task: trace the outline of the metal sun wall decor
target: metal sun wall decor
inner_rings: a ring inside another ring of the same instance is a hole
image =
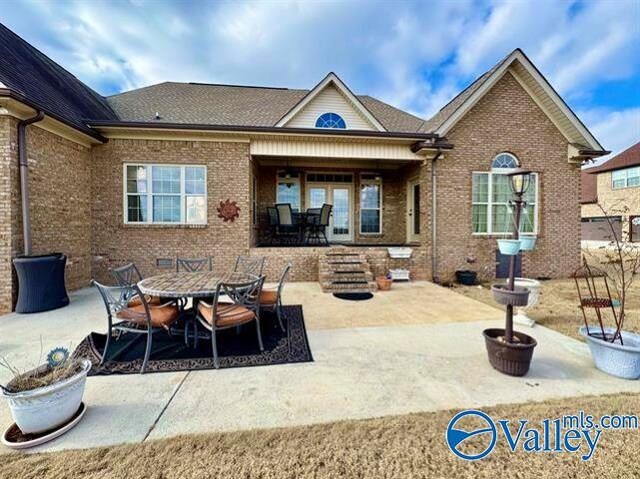
[[[217,209],[218,213],[218,217],[222,218],[225,222],[229,221],[234,223],[235,218],[239,217],[239,213],[240,209],[235,201],[231,201],[228,199],[224,201],[221,201]]]

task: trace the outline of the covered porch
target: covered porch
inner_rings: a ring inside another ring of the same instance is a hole
[[[421,185],[421,160],[332,159],[260,156],[253,156],[252,201],[252,248],[351,246],[355,247],[421,245],[421,211],[425,211],[426,205]],[[269,215],[269,209],[278,204],[290,205],[295,217],[302,217],[304,222],[306,213],[319,212],[323,205],[331,205],[331,213],[322,228],[322,233],[319,238],[313,236],[305,224],[300,225],[300,234],[287,237],[279,234],[273,213]]]

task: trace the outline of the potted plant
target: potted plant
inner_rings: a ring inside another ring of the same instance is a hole
[[[80,409],[87,375],[91,367],[91,362],[87,360],[71,359],[67,349],[58,347],[50,351],[47,357],[47,362],[30,371],[22,373],[8,363],[4,358],[0,361],[0,365],[10,370],[14,377],[6,385],[0,386],[0,395],[6,399],[16,425],[23,434],[36,434],[53,430],[67,423]]]
[[[391,288],[393,281],[393,280],[390,273],[387,273],[386,276],[380,276],[376,277],[376,281],[378,288],[379,291],[389,291]]]
[[[604,205],[598,204],[606,221],[605,227],[609,232],[609,245],[585,251],[585,269],[591,273],[588,263],[598,263],[597,269],[605,282],[606,292],[610,292],[609,283],[616,297],[592,297],[587,299],[581,298],[581,305],[585,326],[580,328],[580,333],[586,340],[597,368],[611,375],[627,379],[640,379],[640,335],[623,330],[627,313],[627,302],[628,294],[640,273],[640,248],[635,244],[621,239],[612,220],[613,216],[626,216],[629,208],[625,205],[607,209]],[[597,311],[597,326],[589,326],[587,318],[587,310]],[[602,318],[613,318],[614,327],[605,327]],[[609,314],[601,314],[600,309],[609,310]],[[594,282],[595,275],[591,275]],[[577,291],[580,295],[580,286]]]
[[[472,286],[477,284],[477,272],[473,270],[469,269],[463,269],[461,268],[455,272],[456,282],[462,285]],[[476,263],[476,258],[473,255],[467,256],[466,261],[467,264],[471,265]]]
[[[483,331],[484,338],[490,364],[497,370],[503,373],[514,376],[524,376],[529,370],[534,348],[537,344],[536,340],[530,336],[513,330],[513,306],[525,306],[528,302],[530,292],[528,288],[515,285],[515,259],[520,250],[519,232],[522,208],[527,205],[523,197],[529,185],[531,172],[517,169],[507,175],[510,180],[510,186],[516,198],[510,203],[515,211],[513,240],[498,240],[498,245],[501,253],[510,255],[509,278],[507,284],[493,284],[492,289],[494,301],[506,306],[506,312],[505,329],[491,328]]]

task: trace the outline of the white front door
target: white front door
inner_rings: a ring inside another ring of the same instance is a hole
[[[419,179],[409,180],[407,184],[407,242],[416,242],[420,241],[420,212],[420,183]]]
[[[352,203],[353,190],[352,185],[338,184],[329,184],[309,183],[306,188],[307,194],[307,199],[306,203],[309,208],[321,208],[324,203],[333,205],[329,228],[326,231],[329,242],[353,241],[353,201]]]

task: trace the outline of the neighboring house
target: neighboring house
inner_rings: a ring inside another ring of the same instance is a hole
[[[85,287],[92,277],[109,281],[108,268],[134,260],[145,276],[170,269],[176,256],[213,256],[216,269],[230,268],[237,254],[265,255],[269,280],[290,260],[294,280],[318,280],[318,257],[328,250],[320,247],[264,247],[268,223],[266,208],[277,202],[289,202],[301,209],[327,202],[335,207],[328,239],[368,258],[374,274],[385,273],[389,266],[407,265],[414,279],[450,281],[469,255],[476,257],[475,269],[493,275],[496,271],[496,240],[510,232],[508,211],[509,191],[503,174],[518,165],[536,172],[530,192],[524,230],[539,237],[536,250],[524,256],[523,274],[532,277],[566,277],[580,262],[580,164],[607,153],[520,49],[516,49],[426,121],[367,95],[356,95],[332,72],[310,90],[166,82],[108,97],[101,96],[6,28],[0,26],[0,267],[0,311],[9,311],[17,286],[10,260],[23,252],[22,241],[17,129],[19,121],[43,111],[43,119],[26,128],[34,252],[61,251],[68,255],[67,282],[69,288]],[[387,245],[411,245],[412,260],[387,260]],[[233,223],[218,217],[217,206],[228,199],[241,208]]]
[[[582,239],[588,241],[610,241],[612,235],[604,216],[603,209],[607,212],[613,223],[618,237],[626,241],[640,242],[640,141],[626,150],[597,167],[582,169]]]

